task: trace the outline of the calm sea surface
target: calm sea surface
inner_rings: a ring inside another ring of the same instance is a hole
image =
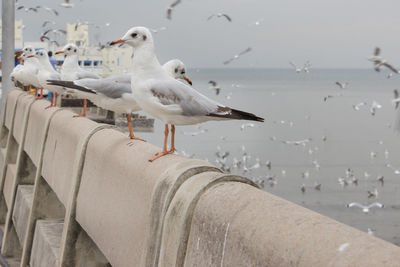
[[[218,166],[216,152],[229,152],[224,165],[233,173],[248,177],[264,185],[264,190],[352,226],[366,232],[370,227],[376,236],[396,244],[400,246],[400,136],[392,129],[397,113],[392,104],[393,90],[400,87],[400,75],[395,75],[388,80],[385,73],[377,73],[372,70],[319,70],[313,69],[308,73],[296,73],[291,70],[265,69],[200,69],[189,70],[188,74],[197,90],[219,102],[235,108],[254,113],[266,119],[264,123],[257,123],[241,129],[242,124],[250,122],[240,121],[208,122],[197,126],[183,126],[177,128],[176,146],[180,154],[205,159]],[[136,134],[150,142],[162,146],[164,125],[156,120],[154,133],[140,133]],[[363,213],[361,209],[345,207],[352,202],[366,204],[377,202],[384,204],[384,209],[372,208],[369,213]],[[217,81],[222,90],[218,97],[209,87],[209,80]],[[370,109],[373,100],[383,106],[372,117]],[[311,140],[303,145],[287,144],[281,141],[297,141],[306,139]],[[244,154],[247,162],[236,168],[232,165],[235,160],[242,161]],[[335,84],[336,80],[349,83],[346,89],[341,89]],[[349,181],[349,185],[341,185],[337,179],[343,178]],[[379,194],[375,197],[368,197],[368,191],[375,192],[375,188]],[[362,102],[367,102],[356,111],[352,106]],[[314,184],[321,184],[320,191],[314,188]],[[271,170],[265,165],[267,161],[271,161]],[[376,180],[380,176],[384,176],[383,183]],[[325,102],[323,97],[332,96]],[[353,174],[345,173],[350,168]],[[300,190],[303,184],[305,191]],[[257,161],[261,165],[257,169]]]

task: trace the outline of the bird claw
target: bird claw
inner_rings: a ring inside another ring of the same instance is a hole
[[[147,142],[147,141],[138,137],[132,136],[128,136],[131,138],[129,139],[136,140],[146,142]]]
[[[74,118],[79,117],[86,117],[86,114],[78,114],[80,115],[75,115],[73,116]]]
[[[170,149],[172,150],[164,151],[160,152],[156,154],[153,158],[148,161],[151,162],[152,162],[157,159],[161,157],[166,155],[171,154],[176,150],[174,149],[175,150]]]

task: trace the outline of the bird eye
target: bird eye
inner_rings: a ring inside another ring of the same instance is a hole
[[[143,40],[144,42],[147,38],[147,36],[145,35],[143,35]]]
[[[136,38],[137,37],[137,33],[132,33],[131,36],[132,38]]]
[[[182,69],[181,74],[185,74],[185,70],[183,70]]]
[[[68,47],[67,50],[70,51],[71,49],[72,48]]]
[[[74,49],[74,52],[77,52],[77,49]]]
[[[174,72],[175,70],[175,73],[178,73],[178,68],[175,68]]]

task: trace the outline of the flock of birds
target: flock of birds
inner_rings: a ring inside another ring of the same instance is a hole
[[[161,66],[154,53],[152,33],[155,34],[167,28],[151,29],[136,27],[129,30],[122,38],[106,44],[115,45],[128,44],[134,48],[135,55],[133,59],[133,73],[118,75],[104,78],[80,68],[78,64],[78,52],[79,48],[72,44],[66,45],[62,50],[57,52],[65,54],[65,61],[59,73],[51,66],[46,50],[35,51],[32,47],[25,47],[20,56],[25,63],[16,67],[12,74],[12,78],[25,86],[30,86],[51,91],[54,98],[48,108],[54,107],[60,94],[72,94],[79,98],[87,99],[102,108],[126,114],[129,130],[129,138],[143,140],[133,135],[130,114],[142,109],[165,123],[164,149],[149,161],[175,152],[175,125],[189,125],[196,124],[209,120],[243,119],[261,122],[264,120],[253,114],[234,109],[218,103],[202,95],[193,89],[191,80],[187,78],[185,65],[179,60],[171,60]],[[278,183],[277,175],[270,172],[273,167],[271,160],[262,161],[258,158],[253,158],[243,145],[241,149],[241,155],[232,157],[232,153],[228,151],[223,151],[219,145],[215,154],[215,162],[223,171],[247,174],[264,168],[268,171],[265,176],[253,178],[261,187],[269,186],[274,188]],[[373,68],[378,72],[385,68],[389,71],[386,78],[390,78],[395,74],[399,74],[399,70],[382,57],[380,48],[376,48],[372,56],[367,59],[373,63]],[[355,202],[349,203],[345,206],[350,209],[357,208],[364,213],[368,213],[375,208],[384,208],[383,204],[376,202],[365,204]],[[338,177],[338,184],[343,187],[359,185],[352,169],[346,169],[344,177]],[[373,117],[382,106],[375,100],[369,104],[365,101],[353,105],[353,110],[358,111],[365,107],[369,106],[370,113]],[[44,10],[58,17],[58,11],[44,6],[28,7],[17,4],[17,10],[28,12],[38,12]],[[311,138],[299,140],[279,140],[275,137],[271,137],[272,141],[277,141],[285,145],[307,147],[312,142]],[[48,29],[43,32],[41,39],[58,44],[50,35],[65,35],[65,31],[61,29]],[[307,60],[303,65],[297,65],[291,61],[289,63],[296,73],[309,73],[312,66],[311,62]],[[323,187],[322,183],[314,182],[314,184],[302,184],[299,189],[302,194],[306,194],[310,190],[320,191]],[[248,47],[221,63],[227,65],[253,50]],[[222,19],[231,22],[233,17],[224,13],[217,13],[209,16],[206,20]],[[223,88],[214,80],[209,80],[209,89],[219,96]],[[176,0],[167,8],[166,17],[171,20],[173,12],[182,0]],[[379,193],[376,187],[366,191],[366,198],[373,200],[377,200]],[[258,127],[258,123],[248,122],[240,125],[240,131]],[[195,136],[206,133],[208,131],[200,126],[196,132],[184,132],[184,135]],[[347,89],[351,84],[346,81],[336,81],[335,85],[340,89]],[[397,109],[400,102],[399,92],[395,89],[393,102]],[[168,124],[171,124],[171,146],[168,150],[167,143],[169,131]],[[385,178],[379,174],[375,181],[383,186]],[[387,168],[392,169],[394,173],[400,174],[400,170],[387,163]],[[61,3],[62,7],[70,8],[74,5],[68,1]],[[180,150],[179,154],[188,157],[195,157],[184,150]],[[51,20],[44,22],[41,27],[45,28],[54,24]],[[301,173],[301,177],[307,179],[311,174],[307,170]],[[287,121],[277,121],[276,123],[293,126],[293,122]],[[314,159],[313,164],[316,171],[321,167],[318,161]],[[307,151],[310,155],[319,149],[311,146]],[[82,114],[76,115],[81,117],[86,116],[86,100]],[[324,98],[325,103],[329,99],[340,95],[329,95]],[[254,21],[254,25],[259,25],[263,20]],[[284,177],[287,170],[281,169],[281,173]],[[148,73],[152,73],[152,80],[148,78]],[[371,152],[371,158],[376,157],[375,153]],[[221,140],[225,140],[227,136],[220,136]],[[323,136],[321,140],[325,142],[327,136]],[[365,178],[371,175],[365,172]]]
[[[41,93],[38,99],[43,98],[43,88],[53,93],[51,103],[48,108],[56,106],[58,95],[70,92],[79,98],[84,99],[83,113],[76,116],[81,117],[86,116],[87,99],[100,107],[119,113],[126,113],[130,139],[143,140],[134,136],[131,124],[131,113],[140,110],[144,111],[159,119],[165,123],[165,133],[163,150],[149,160],[153,161],[161,157],[175,152],[175,125],[191,125],[212,120],[222,120],[233,119],[263,122],[264,119],[253,114],[228,107],[206,97],[191,87],[192,83],[186,76],[186,68],[180,60],[172,60],[161,66],[154,52],[154,41],[150,30],[144,27],[133,27],[123,37],[110,43],[110,45],[125,44],[132,46],[134,50],[134,56],[132,62],[132,73],[122,74],[103,78],[96,74],[81,68],[78,63],[78,47],[73,44],[68,44],[55,54],[64,54],[65,58],[59,74],[53,67],[49,60],[47,50],[36,51],[32,46],[25,47],[19,56],[25,62],[15,67],[11,75],[12,80],[26,86],[40,88]],[[171,125],[171,146],[169,150],[167,144],[169,133],[169,125]],[[178,79],[186,80],[187,84],[177,80]]]

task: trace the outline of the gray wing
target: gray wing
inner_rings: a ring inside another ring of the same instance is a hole
[[[379,56],[380,52],[380,48],[378,47],[376,47],[374,53],[375,56]]]
[[[226,14],[222,14],[222,16],[223,16],[230,22],[233,20]]]
[[[247,49],[239,53],[239,57],[240,56],[251,51],[252,49],[253,48],[249,47]]]
[[[182,115],[191,116],[206,116],[213,113],[217,113],[220,105],[216,102],[212,100],[201,94],[192,88],[179,81],[175,80],[171,78],[171,79],[160,82],[155,81],[150,84],[150,90],[154,97],[158,98],[158,99],[161,104],[166,106],[171,105],[176,105],[181,109]]]
[[[399,73],[399,71],[395,68],[389,64],[388,63],[384,63],[381,65],[385,66],[391,70],[396,73]]]
[[[81,86],[94,92],[102,94],[110,98],[121,98],[123,94],[131,93],[131,86],[130,82],[125,82],[117,79],[105,78],[103,79],[83,79],[74,81],[74,84]]]

